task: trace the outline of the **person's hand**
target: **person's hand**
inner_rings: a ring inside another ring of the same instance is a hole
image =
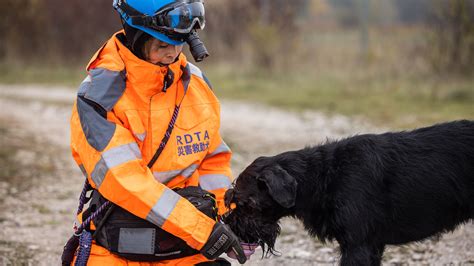
[[[254,254],[256,249],[259,245],[260,244],[254,243],[240,243],[241,246],[243,250],[247,260],[250,259],[251,255],[253,255]],[[235,253],[234,253],[232,249],[231,251],[227,252],[228,257],[232,258],[233,259],[237,259],[237,257]]]
[[[216,223],[207,241],[203,247],[200,251],[205,257],[211,260],[215,259],[225,252],[231,252],[231,251],[235,254],[235,258],[239,261],[240,264],[244,264],[246,262],[247,258],[237,236],[236,236],[226,224]]]

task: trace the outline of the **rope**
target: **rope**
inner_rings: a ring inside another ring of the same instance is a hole
[[[107,201],[104,203],[93,213],[84,221],[80,224],[80,225],[75,231],[75,235],[79,235],[84,232],[88,232],[83,229],[88,225],[89,225],[92,220],[94,219],[110,206],[111,202],[109,201]]]
[[[176,105],[171,119],[168,126],[167,130],[156,152],[148,164],[147,167],[151,169],[151,168],[154,164],[160,155],[167,143],[170,137],[174,127],[174,125],[177,119],[180,107],[180,105]]]
[[[84,231],[81,235],[79,241],[79,248],[77,254],[75,265],[76,266],[86,266],[90,255],[91,246],[92,242],[92,236],[90,232],[86,231]]]
[[[88,199],[86,196],[87,192],[92,189],[91,185],[89,183],[87,178],[86,177],[82,192],[81,193],[79,199],[79,204],[77,212],[77,216],[78,215],[82,212],[84,206]]]

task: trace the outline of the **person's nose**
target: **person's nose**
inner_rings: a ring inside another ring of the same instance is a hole
[[[171,56],[176,56],[180,51],[180,46],[176,45],[169,45],[168,47],[167,54]]]

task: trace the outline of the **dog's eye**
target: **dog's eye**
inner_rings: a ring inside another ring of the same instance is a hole
[[[257,186],[258,190],[262,191],[265,190],[266,190],[266,186],[265,182],[261,180],[257,180]]]
[[[247,202],[248,203],[237,203],[237,208],[241,210],[241,211],[248,212],[251,210],[252,210],[252,206],[251,203]]]

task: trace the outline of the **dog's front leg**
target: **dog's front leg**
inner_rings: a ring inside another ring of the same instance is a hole
[[[384,245],[377,246],[365,244],[361,245],[355,246],[341,246],[341,257],[340,266],[377,266],[381,265],[381,262],[384,249]]]

